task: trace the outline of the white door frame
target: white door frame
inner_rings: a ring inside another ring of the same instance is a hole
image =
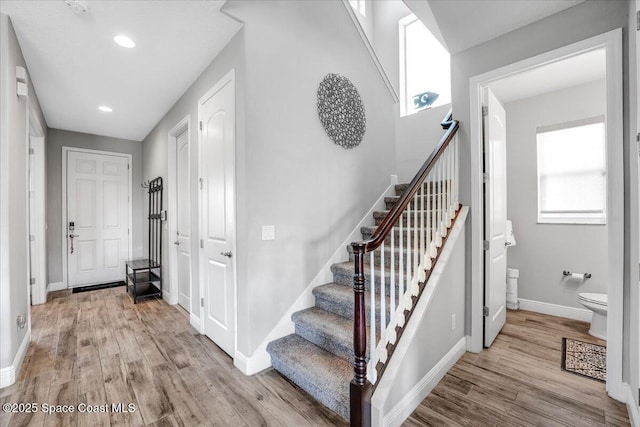
[[[93,154],[114,156],[127,158],[129,166],[128,171],[128,236],[128,249],[129,257],[131,257],[133,252],[132,245],[132,199],[133,195],[132,190],[132,176],[133,166],[131,154],[73,147],[62,146],[62,185],[61,189],[62,195],[62,214],[61,225],[62,223],[61,233],[63,273],[63,284],[65,288],[69,288],[68,281],[68,266],[67,237],[67,153],[71,151]]]
[[[624,401],[622,370],[624,249],[624,193],[620,189],[624,188],[623,129],[622,28],[621,28],[566,46],[470,78],[471,211],[475,213],[471,219],[471,332],[467,350],[474,352],[483,351],[482,336],[483,321],[482,316],[484,286],[483,281],[482,249],[483,229],[482,174],[482,88],[492,81],[592,50],[600,48],[606,48],[606,74],[607,160],[608,176],[607,185],[609,289],[608,293],[607,360],[607,392],[614,399]]]
[[[35,198],[32,204],[37,208],[32,212],[30,211],[29,215],[34,217],[35,230],[30,230],[28,234],[36,236],[34,246],[37,253],[36,257],[30,257],[30,264],[35,260],[37,265],[31,265],[31,270],[36,272],[36,283],[32,289],[31,304],[42,304],[46,303],[47,297],[47,264],[46,241],[46,170],[45,147],[45,136],[43,127],[39,120],[34,103],[30,98],[29,103],[29,149],[34,148],[34,159],[35,165],[34,170],[30,171],[31,179],[33,179],[35,188]]]
[[[169,222],[168,226],[169,266],[169,296],[166,301],[172,305],[178,304],[179,295],[179,291],[177,271],[177,254],[170,241],[175,237],[177,229],[177,200],[176,196],[177,186],[176,153],[177,137],[186,131],[189,142],[190,144],[190,115],[187,115],[168,132],[168,202]],[[189,160],[188,173],[191,174],[191,147],[189,147]],[[193,228],[190,219],[190,226],[189,235],[193,236]],[[193,303],[191,300],[189,310],[190,314],[193,310]],[[183,189],[190,192],[191,188]],[[192,295],[193,289],[189,289]],[[191,262],[189,268],[192,270]],[[191,285],[193,287],[193,279]]]
[[[237,227],[234,227],[234,234],[233,238],[234,246],[232,249],[233,256],[231,260],[235,285],[233,298],[234,322],[234,359],[236,358],[238,337],[237,306],[238,283],[237,278]],[[198,100],[198,123],[200,123],[202,118],[202,109],[204,104],[209,98],[223,87],[230,82],[235,86],[235,69],[232,69],[223,77],[208,91]],[[199,282],[200,299],[204,298],[203,270],[204,266],[203,257],[204,254],[202,248],[198,244]],[[198,191],[198,218],[199,232],[198,239],[202,239],[203,229],[204,231],[202,211],[203,206],[202,201],[202,191]],[[201,173],[204,169],[202,157],[202,132],[198,132],[198,168],[199,182],[202,181]],[[203,306],[199,303],[200,333],[204,334],[205,323]],[[233,201],[234,209],[234,215],[232,219],[237,225],[237,188],[234,187]],[[234,151],[236,148],[237,136],[237,132],[234,131]],[[236,126],[237,120],[237,114],[234,113],[234,126]],[[237,173],[237,158],[234,167],[234,173]]]

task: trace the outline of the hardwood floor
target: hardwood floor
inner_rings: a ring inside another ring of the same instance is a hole
[[[408,426],[630,426],[625,405],[607,397],[603,383],[562,371],[560,367],[561,359],[561,341],[563,337],[601,344],[606,343],[589,335],[587,323],[522,311],[508,311],[506,325],[491,347],[479,354],[466,353],[446,375],[403,425]]]
[[[15,385],[0,390],[0,403],[37,403],[38,413],[0,413],[0,426],[116,426],[124,425],[183,426],[325,426],[346,425],[341,419],[272,370],[248,378],[233,367],[232,360],[207,338],[197,333],[190,325],[184,312],[159,300],[144,301],[134,305],[121,287],[75,294],[65,291],[50,294],[47,304],[32,307],[32,341]],[[73,405],[75,412],[45,414],[41,411],[44,405]],[[110,404],[134,404],[135,412],[114,412]],[[81,402],[98,412],[79,412]],[[107,412],[100,412],[103,408],[107,404]]]
[[[0,403],[38,403],[38,413],[0,413],[0,426],[118,426],[122,425],[185,426],[347,426],[345,422],[272,370],[247,377],[234,368],[231,359],[209,340],[190,327],[186,313],[159,300],[145,301],[134,306],[122,287],[76,294],[65,291],[50,294],[48,304],[32,307],[32,341],[16,384],[0,390]],[[523,311],[509,312],[507,324],[492,347],[480,354],[466,353],[404,424],[408,426],[528,426],[532,425],[599,426],[629,426],[625,406],[607,397],[602,383],[560,371],[560,349],[562,336],[603,344],[587,334],[588,324]],[[73,405],[75,412],[44,414],[41,407],[45,405]],[[113,412],[111,404],[134,404],[135,412]],[[77,412],[79,403],[90,405],[99,412]],[[108,411],[100,412],[103,404],[108,404]]]

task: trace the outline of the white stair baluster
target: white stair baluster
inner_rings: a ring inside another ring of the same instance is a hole
[[[370,254],[370,323],[370,355],[369,357],[373,367],[375,368],[376,358],[376,354],[375,350],[376,346],[376,320],[375,287],[375,263],[374,252],[376,251],[371,251]]]

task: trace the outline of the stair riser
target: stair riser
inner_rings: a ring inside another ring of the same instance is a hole
[[[344,272],[334,272],[334,282],[351,288],[353,287],[353,275],[348,272]],[[371,290],[370,269],[368,265],[366,265],[365,272],[365,288],[368,292]],[[379,273],[379,267],[375,272],[375,289],[376,293],[380,293],[380,289],[381,279]],[[391,285],[391,279],[389,275],[385,275],[385,295],[390,295]],[[398,274],[396,274],[395,283],[395,290],[394,292],[397,296],[399,289]],[[404,280],[405,284],[402,289],[406,288],[406,277]]]
[[[325,298],[319,295],[317,295],[315,299],[315,306],[322,309],[349,319],[353,320],[354,316],[354,303],[353,299],[346,301],[337,301]],[[367,327],[370,328],[370,298],[368,295],[365,299],[365,310],[367,317]],[[376,315],[377,335],[379,338],[379,328],[381,316],[380,309],[376,308]],[[386,320],[389,321],[390,317],[390,307],[386,304]]]
[[[295,333],[322,348],[345,360],[352,362],[354,359],[354,354],[352,342],[342,342],[322,334],[311,325],[305,324],[306,325],[296,324],[295,327]]]
[[[396,244],[396,249],[393,254],[394,263],[396,274],[399,270],[400,260],[400,253],[399,249]],[[383,257],[381,252],[379,249],[374,251],[374,266],[379,269],[381,265],[381,260]],[[386,269],[391,269],[391,262],[392,256],[391,252],[388,248],[384,252],[384,259]],[[407,252],[403,250],[402,255],[402,266],[405,267],[407,262]],[[370,252],[365,255],[365,264],[370,265]],[[409,252],[410,260],[412,263],[414,260],[414,253],[417,251],[412,250]],[[354,261],[353,253],[349,250],[349,261]]]

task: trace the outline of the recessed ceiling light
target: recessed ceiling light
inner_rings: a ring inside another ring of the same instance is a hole
[[[105,112],[111,112],[113,111],[112,108],[103,105],[98,107],[99,110]]]
[[[114,37],[114,41],[119,45],[126,48],[132,48],[136,45],[134,41],[130,38],[126,36],[122,35],[118,35]]]

